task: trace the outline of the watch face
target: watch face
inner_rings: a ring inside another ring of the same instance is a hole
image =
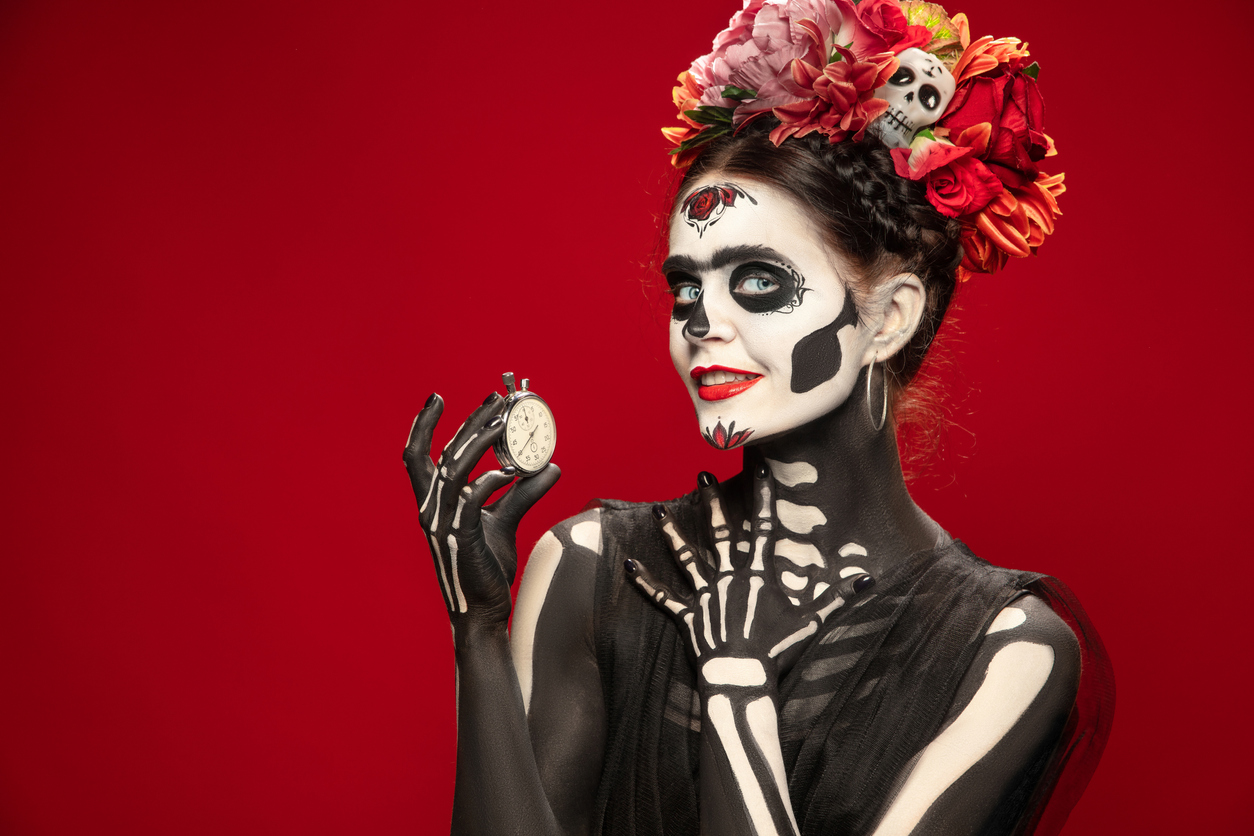
[[[547,405],[537,397],[528,397],[518,401],[510,411],[504,437],[508,452],[521,469],[538,472],[550,461],[555,448],[556,434],[553,416]]]

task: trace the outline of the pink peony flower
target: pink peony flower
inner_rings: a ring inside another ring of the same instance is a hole
[[[738,126],[752,115],[800,101],[810,94],[796,86],[790,66],[795,58],[817,66],[825,66],[829,55],[821,44],[830,45],[844,27],[852,26],[852,15],[846,18],[832,0],[746,0],[745,7],[734,15],[727,28],[716,37],[712,51],[694,62],[688,72],[702,91],[700,105],[735,109],[734,125]],[[755,92],[753,97],[739,100],[724,97],[728,85]],[[852,11],[848,0],[840,0]]]

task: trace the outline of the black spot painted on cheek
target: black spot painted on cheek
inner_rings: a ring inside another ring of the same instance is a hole
[[[683,331],[685,335],[690,335],[696,338],[703,338],[709,333],[710,324],[704,308],[704,296],[702,292],[691,307],[691,312]]]
[[[841,367],[842,355],[839,340],[839,333],[844,327],[857,324],[857,314],[851,292],[847,289],[840,314],[833,322],[802,338],[794,347],[792,355],[792,375],[790,387],[793,393],[805,393],[834,378]]]

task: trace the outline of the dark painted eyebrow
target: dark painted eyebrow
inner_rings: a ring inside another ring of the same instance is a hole
[[[663,262],[662,271],[665,276],[673,272],[681,272],[695,276],[703,273],[721,269],[731,264],[757,260],[790,263],[784,257],[772,248],[759,245],[741,245],[732,247],[724,247],[716,250],[709,262],[699,262],[685,255],[672,255]]]

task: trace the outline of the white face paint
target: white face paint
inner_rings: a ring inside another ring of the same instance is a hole
[[[670,328],[670,355],[694,402],[700,428],[710,444],[724,450],[778,436],[830,412],[849,396],[873,336],[870,329],[856,325],[856,313],[844,279],[851,271],[839,254],[830,251],[802,208],[782,191],[753,181],[714,176],[697,182],[670,220],[670,255],[663,267],[677,301]]]

